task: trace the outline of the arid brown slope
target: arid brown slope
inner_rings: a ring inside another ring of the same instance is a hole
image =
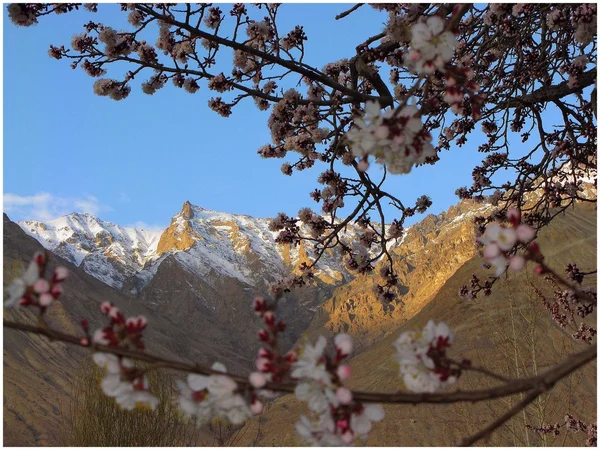
[[[550,293],[549,285],[532,273],[532,266],[526,272],[510,275],[510,280],[501,280],[494,286],[493,295],[472,301],[461,300],[457,295],[460,285],[468,281],[473,272],[484,278],[489,272],[482,269],[480,259],[476,256],[458,270],[443,286],[433,300],[414,317],[352,360],[352,376],[350,386],[361,390],[391,392],[403,389],[394,360],[393,343],[403,330],[423,327],[429,319],[446,321],[456,333],[457,338],[451,354],[456,358],[471,358],[474,363],[513,377],[520,377],[535,374],[564,359],[568,354],[584,348],[585,344],[575,342],[552,322],[543,307],[533,294],[531,283]],[[519,401],[519,395],[510,398],[477,404],[385,406],[386,419],[375,426],[366,444],[372,446],[440,446],[457,445],[461,438],[474,433]],[[489,445],[542,445],[543,441],[533,432],[524,430],[524,422],[537,426],[561,421],[567,412],[586,422],[596,421],[596,365],[595,361],[562,382],[519,415],[495,433]],[[542,234],[539,241],[552,268],[562,271],[565,263],[576,261],[583,270],[596,269],[596,211],[582,206],[562,217],[558,217]],[[263,437],[257,445],[301,445],[293,430],[299,414],[306,414],[306,406],[291,396],[284,396],[269,405],[263,417],[248,424],[248,435],[255,435],[259,420]],[[547,445],[584,445],[584,433],[573,435],[564,433],[555,441],[547,437]],[[462,389],[491,386],[487,379],[469,374],[460,380],[458,387]]]
[[[319,308],[308,330],[310,336],[343,332],[354,335],[358,350],[381,338],[408,318],[414,316],[423,306],[427,304],[456,270],[475,255],[473,217],[489,209],[488,205],[477,204],[471,201],[464,201],[437,216],[431,215],[409,229],[401,245],[392,250],[401,284],[401,298],[404,303],[404,307],[397,307],[393,312],[385,311],[373,290],[378,282],[377,275],[359,276],[351,282],[336,289],[332,297]]]

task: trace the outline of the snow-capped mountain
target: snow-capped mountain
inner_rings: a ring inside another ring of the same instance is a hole
[[[61,256],[100,280],[113,287],[120,288],[126,280],[142,270],[145,264],[155,255],[161,232],[154,232],[123,227],[97,218],[87,213],[74,213],[45,223],[29,220],[17,222],[24,232],[39,241],[43,247]]]
[[[249,216],[216,212],[192,205],[186,201],[181,211],[172,218],[171,223],[163,232],[152,232],[122,227],[86,214],[74,213],[46,223],[31,221],[17,222],[21,228],[45,247],[81,267],[89,274],[118,289],[125,287],[135,292],[141,290],[153,278],[162,262],[170,256],[192,273],[203,278],[212,273],[236,279],[252,287],[264,287],[265,283],[285,276],[295,269],[312,254],[313,250],[302,245],[294,246],[274,242],[279,232],[269,231],[270,219],[254,218]],[[317,277],[327,284],[338,284],[351,278],[337,250],[324,254],[317,266]],[[350,224],[342,236],[351,244],[355,239],[358,231]]]

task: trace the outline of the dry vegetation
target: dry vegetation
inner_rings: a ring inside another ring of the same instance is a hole
[[[198,445],[201,435],[192,423],[187,423],[172,400],[173,396],[172,378],[166,373],[153,371],[149,373],[149,380],[152,390],[162,401],[156,411],[142,410],[127,411],[120,409],[116,402],[102,393],[99,383],[101,376],[100,371],[89,362],[80,369],[73,387],[73,392],[67,404],[63,406],[64,419],[62,433],[62,446],[149,446],[153,447]]]

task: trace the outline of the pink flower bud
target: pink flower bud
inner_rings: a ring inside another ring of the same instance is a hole
[[[39,298],[39,302],[40,306],[46,307],[48,306],[53,302],[54,298],[51,294],[47,293],[42,293]]]
[[[536,230],[531,227],[527,225],[519,225],[516,229],[517,236],[519,240],[523,243],[527,243],[534,239],[536,235]]]
[[[342,387],[336,391],[336,397],[341,404],[346,405],[350,404],[351,403],[353,398],[352,393],[349,389]]]
[[[62,266],[60,266],[55,269],[54,274],[54,279],[57,281],[64,281],[68,276],[68,269]]]
[[[50,292],[55,299],[59,297],[62,294],[63,290],[62,285],[58,284],[57,284],[52,287]]]
[[[257,315],[261,316],[266,309],[266,300],[262,297],[256,297],[253,301],[253,308]]]
[[[349,421],[346,419],[341,419],[336,422],[337,427],[343,430],[347,429],[349,426]]]
[[[354,439],[354,435],[352,431],[353,430],[347,429],[341,436],[341,440],[346,444],[350,444],[352,443]]]
[[[251,385],[255,388],[261,388],[265,385],[267,381],[265,376],[263,373],[257,372],[252,372],[249,377],[249,381]]]
[[[338,378],[342,381],[348,380],[351,374],[351,370],[349,365],[345,364],[338,367],[337,372]]]
[[[267,372],[269,371],[271,367],[271,363],[268,359],[264,358],[257,358],[256,362],[255,363],[258,370],[262,372]]]
[[[250,408],[250,410],[253,415],[258,415],[262,413],[264,408],[264,405],[260,400],[256,399],[251,403]]]
[[[523,256],[519,255],[514,255],[510,260],[509,267],[513,270],[517,271],[521,270],[525,266],[526,262],[525,258]]]
[[[273,358],[273,354],[267,349],[263,348],[260,348],[258,352],[258,357],[262,358],[271,359]]]
[[[85,337],[80,339],[80,344],[84,346],[88,346],[89,345],[89,341],[88,338]]]
[[[40,252],[36,252],[34,255],[34,259],[37,264],[41,267],[45,262],[45,258],[46,259],[44,254]]]
[[[416,62],[420,60],[421,58],[421,53],[415,50],[412,50],[409,54],[409,58],[412,62]]]
[[[275,322],[275,317],[272,311],[266,311],[263,316],[264,321],[267,326],[271,328],[274,324]]]
[[[111,319],[115,320],[119,319],[120,315],[120,311],[118,307],[114,306],[112,306],[108,313],[108,314]]]
[[[358,163],[357,168],[360,172],[364,172],[369,169],[369,165],[368,161],[362,160]]]
[[[353,345],[351,336],[347,334],[342,333],[335,336],[334,341],[336,348],[340,351],[341,355],[346,356],[351,353],[353,349]]]
[[[258,332],[258,335],[259,339],[263,342],[268,343],[270,342],[270,338],[269,334],[267,330],[263,329]]]
[[[520,223],[521,215],[520,211],[514,208],[510,208],[507,212],[507,219],[516,226]]]
[[[40,294],[48,292],[50,287],[48,282],[44,279],[38,279],[33,285],[33,289],[36,293]]]
[[[293,362],[297,361],[297,353],[293,351],[289,351],[285,356],[286,361],[291,362]]]
[[[544,273],[544,269],[543,266],[539,265],[534,269],[534,272],[538,275],[540,275]]]
[[[103,301],[105,302],[101,302],[100,307],[101,311],[105,314],[109,314],[110,310],[111,310],[112,306],[109,302]]]

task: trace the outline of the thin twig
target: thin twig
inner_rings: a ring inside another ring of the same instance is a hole
[[[359,8],[364,5],[364,3],[360,3],[355,5],[349,9],[341,13],[334,18],[337,20],[342,19],[358,9]]]

